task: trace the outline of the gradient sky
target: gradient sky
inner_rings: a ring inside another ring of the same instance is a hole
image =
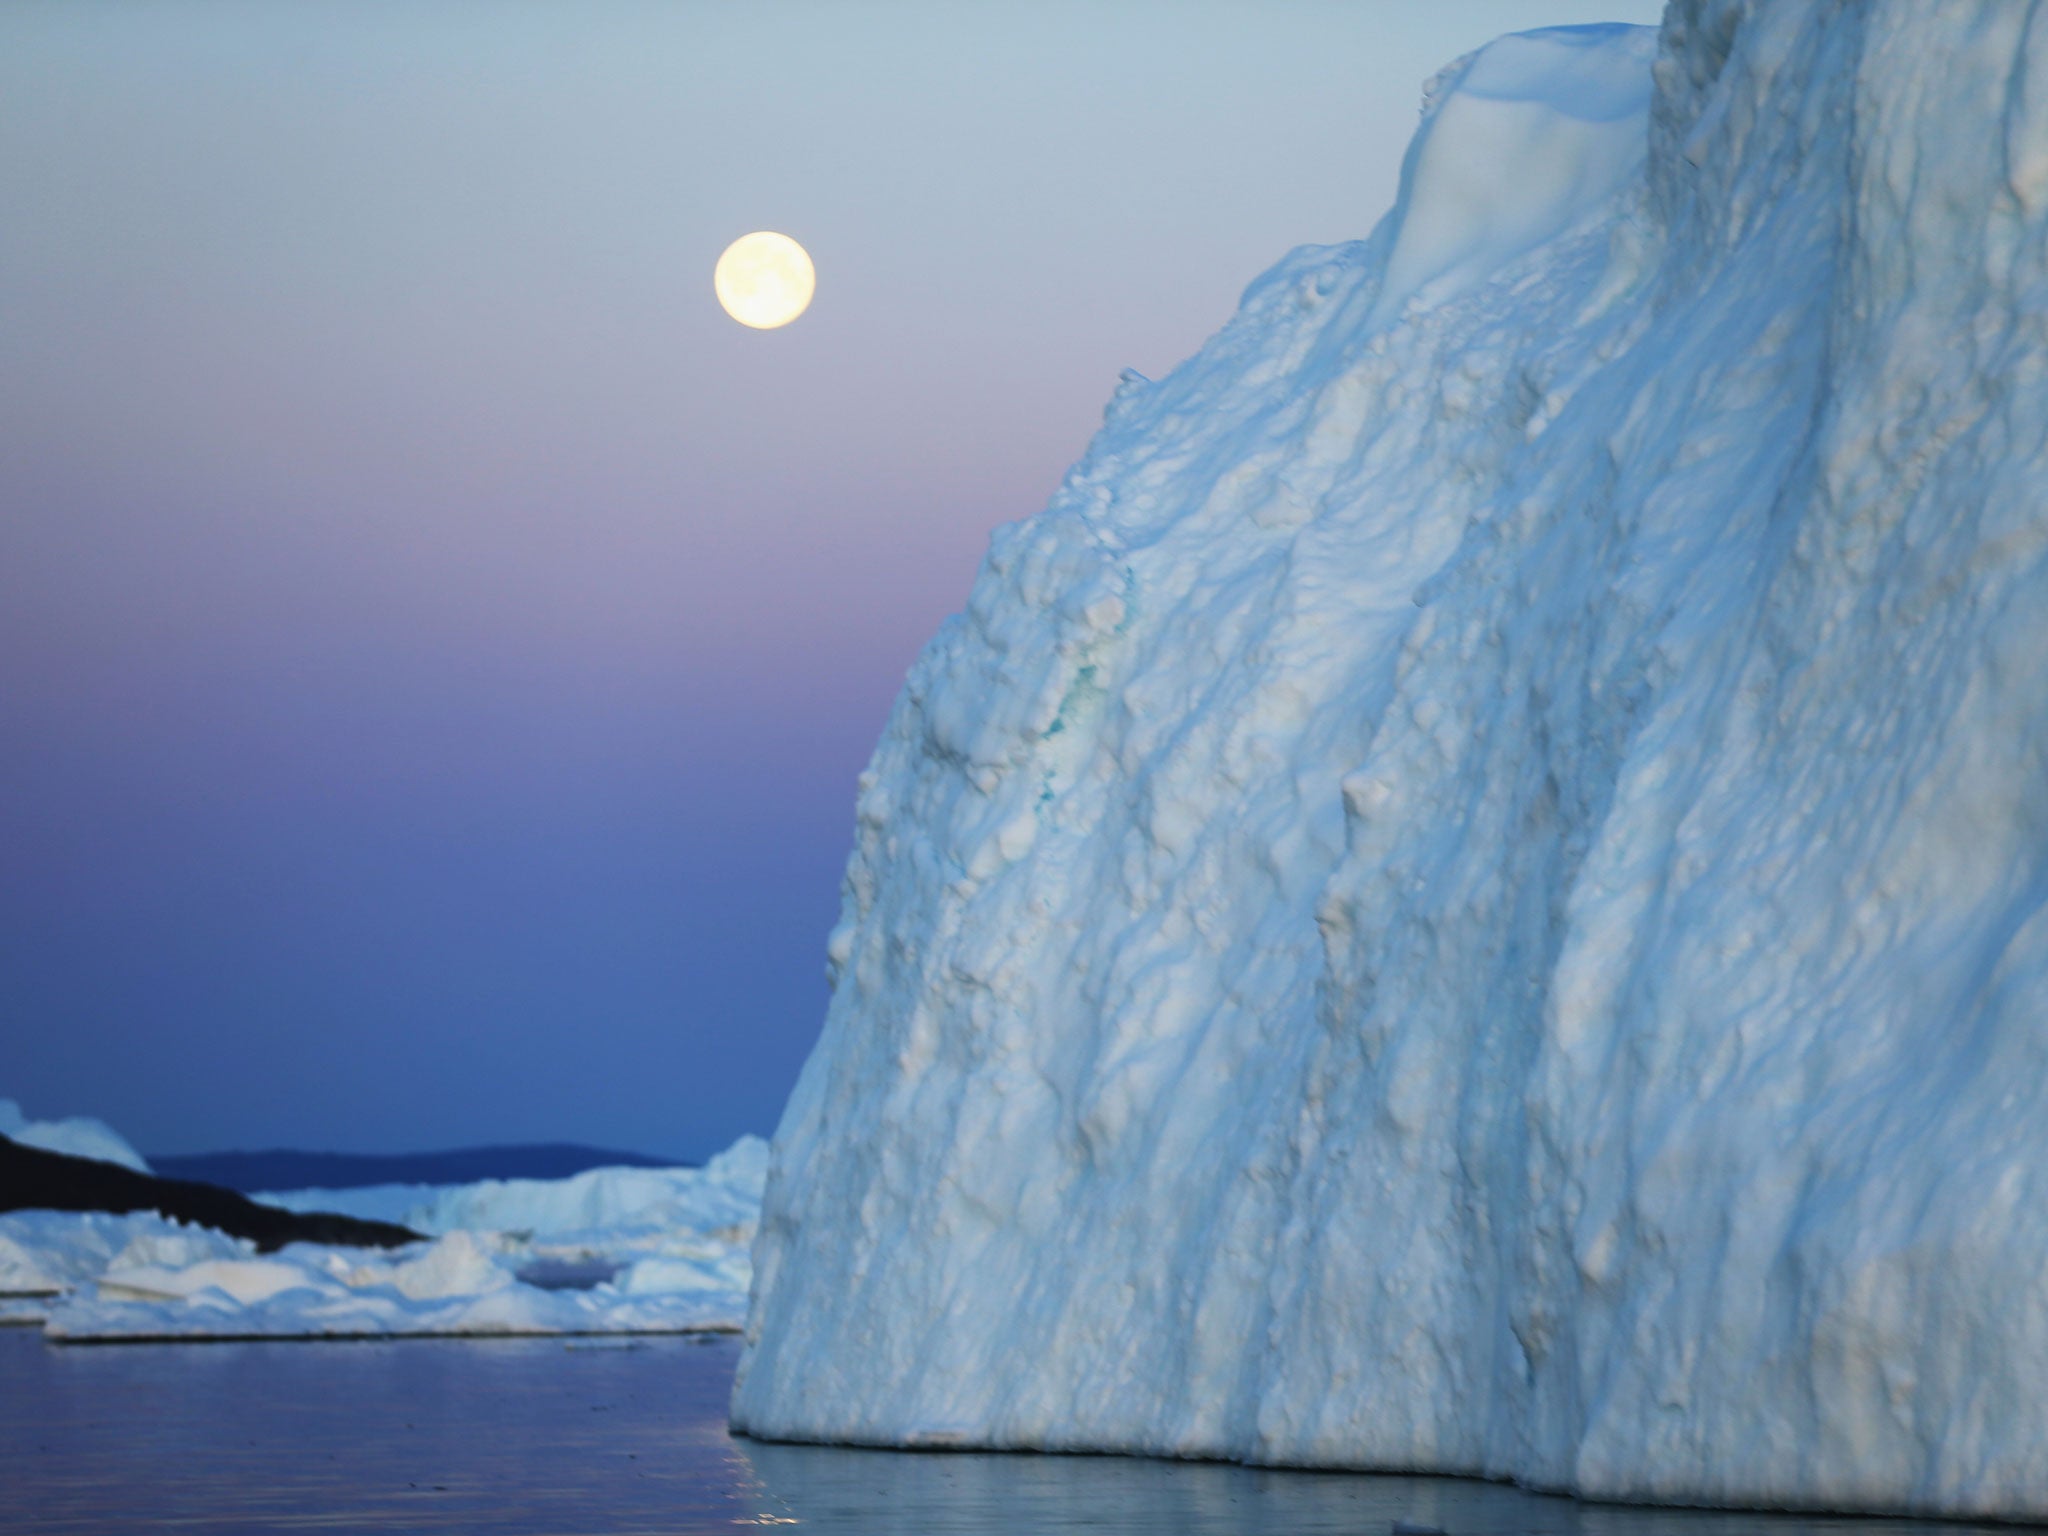
[[[1309,4],[436,3],[432,0],[10,0],[0,11],[0,1085],[33,1115],[99,1114],[152,1153],[279,1145],[369,1151],[562,1138],[695,1157],[774,1123],[824,1010],[823,949],[850,834],[853,785],[918,645],[963,599],[992,526],[1036,511],[1087,441],[1121,367],[1163,374],[1225,320],[1243,286],[1295,244],[1361,238],[1389,204],[1425,77],[1497,33],[1558,22],[1657,19],[1654,0]],[[726,242],[759,227],[802,240],[820,271],[814,307],[785,331],[748,332],[716,309],[709,273]]]

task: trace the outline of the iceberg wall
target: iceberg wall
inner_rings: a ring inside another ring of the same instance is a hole
[[[777,1134],[733,1424],[765,1438],[1102,1450],[1479,1474],[1616,1499],[2044,1517],[2048,1512],[2048,525],[2048,20],[2008,0],[1674,0],[1662,31],[1564,29],[1501,40],[1434,81],[1397,206],[1368,241],[1287,256],[1199,355],[1157,384],[1127,377],[1095,442],[1044,513],[998,533],[969,601],[915,665],[861,789],[827,1024]]]

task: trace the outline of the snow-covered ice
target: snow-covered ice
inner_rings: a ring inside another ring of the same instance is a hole
[[[747,1136],[702,1168],[599,1168],[559,1180],[488,1180],[462,1185],[384,1185],[342,1190],[315,1189],[258,1193],[251,1198],[300,1213],[317,1211],[395,1222],[423,1233],[439,1234],[461,1229],[520,1231],[554,1236],[592,1229],[642,1228],[712,1230],[754,1226],[768,1157],[765,1141]]]
[[[91,1117],[71,1117],[54,1121],[28,1121],[19,1104],[11,1099],[0,1099],[0,1135],[19,1144],[67,1155],[115,1163],[146,1175],[152,1171],[139,1152],[107,1124]]]
[[[766,1143],[747,1136],[701,1169],[598,1168],[562,1181],[493,1181],[463,1186],[407,1186],[256,1197],[292,1208],[402,1221],[429,1239],[391,1252],[298,1243],[260,1256],[251,1243],[147,1213],[120,1216],[39,1211],[0,1214],[0,1322],[39,1322],[52,1339],[352,1336],[356,1335],[661,1332],[738,1329],[743,1319],[751,1273],[748,1258],[767,1161]],[[574,1288],[552,1283],[565,1275],[592,1282]]]
[[[779,1438],[1112,1450],[1484,1474],[1611,1498],[2048,1517],[2048,1482],[2048,665],[2048,24],[2006,0],[1674,0],[1659,41],[1613,29],[1508,38],[1439,76],[1395,208],[1367,242],[1288,255],[1198,356],[1157,384],[1129,375],[1090,450],[1042,514],[998,533],[970,598],[915,665],[860,790],[828,1022],[776,1138],[734,1424]]]
[[[1642,173],[1656,33],[1650,28],[1610,25],[1555,28],[1504,37],[1447,68],[1424,88],[1425,118],[1404,159],[1396,232],[1368,324],[1383,325],[1411,301],[1439,305],[1490,276],[1508,261],[1601,214],[1617,193],[1639,181]]]

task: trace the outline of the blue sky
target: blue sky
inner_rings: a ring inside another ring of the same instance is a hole
[[[1293,245],[1363,237],[1389,204],[1425,77],[1499,32],[1581,20],[1656,20],[1655,4],[1443,0],[1440,4],[590,4],[16,0],[0,20],[0,698],[0,1089],[36,1115],[98,1113],[152,1152],[280,1145],[366,1151],[566,1138],[698,1157],[774,1119],[823,1015],[822,950],[850,832],[852,787],[916,647],[962,601],[991,527],[1034,512],[1090,436],[1121,367],[1166,371],[1225,320],[1244,284]],[[709,272],[725,242],[756,227],[794,234],[820,272],[813,309],[785,331],[748,332],[716,310]]]

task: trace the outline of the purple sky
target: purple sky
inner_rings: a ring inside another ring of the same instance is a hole
[[[851,828],[852,787],[916,647],[962,601],[991,527],[1040,507],[1094,428],[1120,367],[1163,373],[1225,320],[1242,286],[1294,244],[1362,237],[1389,203],[1424,77],[1501,31],[1576,20],[1655,20],[1651,0],[1448,0],[1439,4],[683,4],[14,0],[0,10],[0,974],[0,1089],[36,1116],[97,1113],[155,1153],[276,1145],[365,1151],[564,1138],[696,1157],[773,1122],[823,1014],[822,950]],[[749,332],[717,311],[709,272],[728,240],[761,227],[802,240],[820,271],[814,307],[785,331]]]

